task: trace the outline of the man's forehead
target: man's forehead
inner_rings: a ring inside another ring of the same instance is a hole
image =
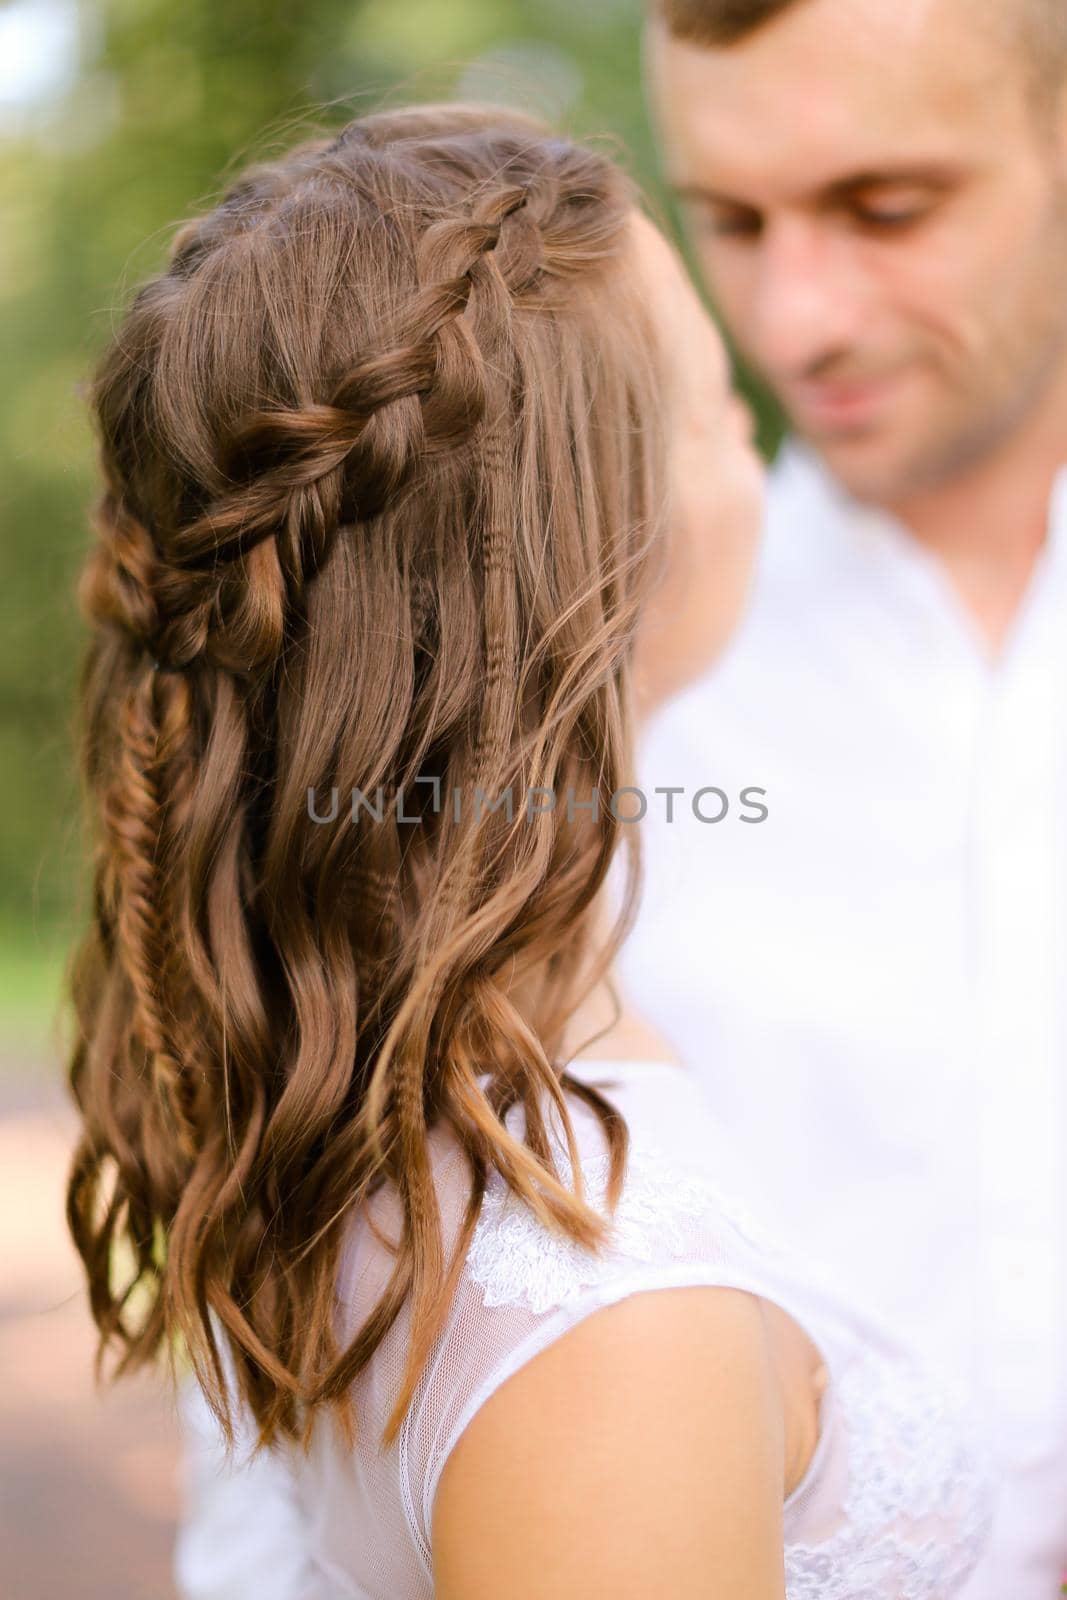
[[[725,187],[772,185],[813,192],[862,173],[905,168],[911,163],[950,167],[970,154],[980,160],[983,146],[994,152],[1007,127],[1025,120],[1025,102],[1004,55],[1004,28],[993,24],[1012,0],[831,0],[805,0],[768,27],[729,47],[714,49],[669,38],[660,25],[649,28],[648,65],[656,119],[663,136],[668,179]]]

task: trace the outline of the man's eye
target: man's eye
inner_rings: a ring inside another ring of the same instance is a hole
[[[754,237],[759,234],[761,227],[761,220],[758,215],[745,213],[722,213],[706,212],[699,219],[699,225],[703,230],[717,237]]]
[[[902,228],[919,221],[928,213],[929,204],[912,202],[905,205],[854,205],[852,213],[856,221],[865,226],[888,229]]]

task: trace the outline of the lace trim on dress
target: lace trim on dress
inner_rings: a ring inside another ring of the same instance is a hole
[[[538,1314],[565,1304],[585,1288],[617,1276],[620,1261],[649,1263],[692,1255],[692,1225],[712,1218],[738,1233],[765,1256],[784,1253],[743,1207],[723,1195],[713,1184],[677,1166],[655,1147],[642,1146],[629,1151],[623,1191],[614,1215],[610,1244],[599,1254],[562,1235],[553,1234],[508,1187],[499,1173],[492,1174],[467,1257],[468,1276],[482,1288],[485,1306],[519,1305]],[[610,1161],[605,1154],[582,1163],[586,1200],[605,1217]],[[564,1150],[562,1162],[565,1183],[569,1164]]]
[[[847,1486],[841,1510],[841,1525],[818,1544],[792,1541],[786,1544],[787,1600],[929,1600],[953,1594],[977,1565],[993,1516],[993,1461],[982,1438],[910,1362],[861,1348],[837,1384],[840,1409],[849,1438]]]

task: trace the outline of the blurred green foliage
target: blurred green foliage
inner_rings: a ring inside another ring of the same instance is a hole
[[[662,213],[670,211],[656,182],[654,150],[641,96],[640,0],[302,0],[102,0],[69,0],[76,13],[77,66],[65,88],[0,126],[0,314],[6,351],[0,401],[0,609],[0,924],[9,931],[0,943],[0,1025],[7,1032],[53,988],[32,972],[51,972],[76,923],[84,874],[70,731],[81,635],[75,592],[94,484],[93,443],[84,414],[81,385],[133,287],[162,265],[172,225],[187,212],[210,203],[229,172],[249,157],[382,102],[460,96],[526,104],[575,135],[609,134]]]

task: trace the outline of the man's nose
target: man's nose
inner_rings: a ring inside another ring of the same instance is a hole
[[[754,267],[756,278],[751,333],[754,355],[769,377],[792,378],[817,368],[824,359],[856,345],[868,315],[868,297],[850,241],[815,219],[784,217],[766,221]]]

